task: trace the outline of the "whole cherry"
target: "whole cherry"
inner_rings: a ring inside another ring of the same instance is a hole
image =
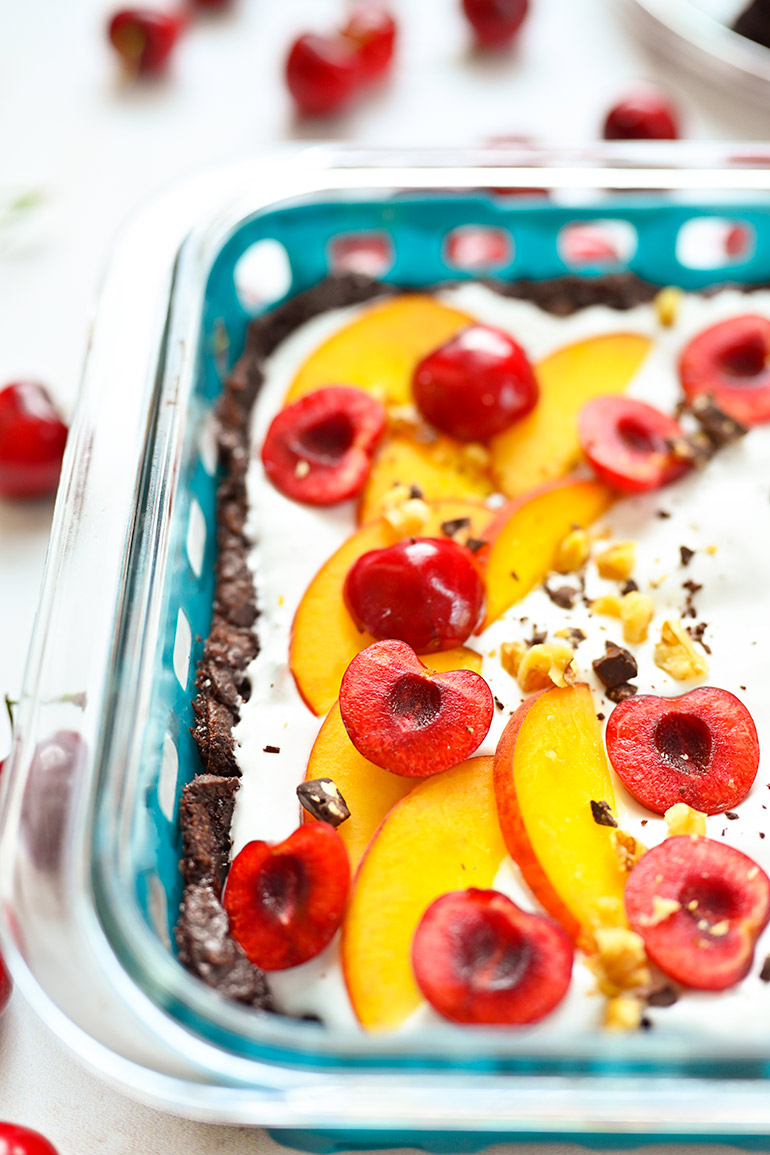
[[[108,37],[111,44],[132,74],[155,75],[162,73],[167,66],[173,50],[185,25],[185,18],[179,13],[165,12],[150,8],[131,7],[120,10],[113,15],[108,26]]]
[[[272,845],[263,841],[251,841],[236,856],[229,871],[223,901],[233,935],[253,963],[265,971],[275,971],[294,967],[312,959],[328,945],[342,922],[350,881],[350,865],[345,844],[336,829],[322,821],[301,826],[283,842]]]
[[[671,444],[683,437],[682,430],[674,419],[649,405],[631,398],[607,395],[598,397],[582,406],[578,418],[578,435],[581,448],[597,477],[623,494],[634,494],[654,490],[677,479],[689,469],[689,463],[676,456]]]
[[[378,639],[401,639],[419,653],[449,649],[463,643],[471,634],[479,622],[485,599],[484,584],[471,554],[466,548],[449,539],[427,538],[411,538],[387,547],[366,553],[355,562],[348,573],[343,590],[345,603],[358,628]]]
[[[365,0],[352,11],[346,24],[341,31],[341,36],[350,43],[358,58],[360,80],[365,82],[377,80],[386,74],[390,67],[394,52],[397,30],[395,20],[385,7],[374,0]]]
[[[7,1122],[0,1122],[0,1155],[57,1155],[57,1151],[53,1146],[43,1135],[36,1131],[19,1125]]]
[[[338,36],[323,36],[312,34],[305,34],[297,39],[291,47],[286,66],[286,79],[289,90],[300,112],[305,115],[314,116],[328,115],[337,112],[349,102],[359,85],[359,60],[354,46],[348,39]]]
[[[563,999],[570,985],[574,951],[569,937],[559,924],[544,915],[526,913],[499,891],[471,889],[443,894],[429,906],[415,932],[412,948],[412,963],[417,985],[434,1009],[453,1022],[495,1025],[516,1025],[537,1022],[553,1011]]]
[[[472,26],[477,40],[483,47],[499,47],[510,43],[515,37],[524,21],[528,11],[528,0],[462,0],[464,14]]]
[[[522,347],[502,330],[483,325],[470,325],[424,358],[415,369],[412,383],[415,402],[424,418],[441,431],[463,441],[485,440],[506,429],[530,412],[538,400],[539,391],[533,370]]]
[[[12,981],[3,960],[0,956],[0,1015],[9,1002],[12,991]]]
[[[611,108],[606,117],[603,130],[604,140],[632,140],[641,139],[652,140],[677,139],[679,135],[676,112],[667,97],[651,88],[642,88],[630,94]]]
[[[0,495],[11,498],[33,498],[47,495],[55,491],[58,483],[62,459],[68,431],[46,390],[39,384],[32,382],[17,382],[0,389]]]

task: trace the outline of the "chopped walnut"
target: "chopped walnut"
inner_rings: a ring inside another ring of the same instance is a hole
[[[625,920],[623,900],[619,898],[607,895],[597,897],[595,901],[595,909],[598,920],[597,925],[601,926],[616,927]]]
[[[592,600],[590,608],[593,613],[620,618],[621,614],[622,604],[621,598],[617,595],[609,594],[611,595],[602,595]]]
[[[576,671],[574,663],[574,651],[565,641],[536,644],[525,651],[517,670],[516,676],[521,689],[526,693],[547,688],[553,685],[563,687],[574,682]]]
[[[676,323],[683,294],[682,290],[675,286],[666,286],[656,295],[653,301],[653,306],[660,324],[665,327],[671,327]]]
[[[624,926],[594,927],[594,939],[597,952],[588,959],[596,977],[601,991],[611,997],[628,990],[648,985],[651,980],[647,956],[641,936]]]
[[[391,527],[397,533],[404,536],[420,533],[430,519],[430,509],[426,502],[419,498],[409,497],[400,504],[388,504],[382,515]]]
[[[604,1027],[610,1031],[631,1031],[636,1030],[640,1027],[643,1016],[643,1003],[636,997],[625,995],[610,998],[605,1006]]]
[[[652,599],[648,596],[637,591],[632,591],[623,596],[619,614],[623,627],[623,640],[628,643],[640,643],[647,640],[649,627],[654,616],[655,608]]]
[[[294,472],[296,477],[301,480],[308,476],[311,468],[309,462],[303,459],[300,459],[296,461]]]
[[[615,542],[596,556],[597,569],[601,577],[621,581],[625,580],[630,577],[635,565],[635,543],[631,541]]]
[[[706,814],[695,810],[685,803],[681,802],[670,807],[663,815],[668,828],[669,836],[706,836]]]
[[[621,867],[626,872],[630,872],[635,864],[646,851],[646,847],[632,835],[621,829],[613,829],[610,834],[610,839]]]
[[[656,665],[677,680],[686,680],[708,674],[708,663],[696,650],[690,637],[683,626],[681,620],[668,619],[662,624],[661,639],[654,649],[654,660]]]
[[[654,895],[652,900],[653,904],[652,914],[648,915],[640,915],[638,919],[639,925],[651,928],[659,925],[681,909],[681,903],[674,899],[663,897],[658,895]]]
[[[465,461],[481,470],[485,469],[489,466],[491,458],[490,452],[483,444],[476,442],[466,443],[462,448],[462,455]]]
[[[422,424],[422,418],[414,404],[401,404],[399,405],[388,405],[387,410],[387,419],[391,431],[413,431]]]
[[[570,532],[559,545],[556,552],[554,563],[554,568],[560,573],[565,574],[577,571],[583,567],[589,558],[591,546],[589,534],[586,530],[578,527]]]
[[[522,660],[527,651],[526,645],[521,642],[517,641],[509,643],[502,643],[500,649],[500,658],[503,669],[513,677],[517,676]]]

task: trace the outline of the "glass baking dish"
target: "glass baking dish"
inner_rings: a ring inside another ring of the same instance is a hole
[[[735,1037],[710,1054],[698,1039],[653,1032],[619,1037],[592,1033],[560,1038],[479,1030],[370,1037],[244,1009],[202,985],[179,965],[170,946],[181,890],[177,809],[180,790],[199,765],[189,732],[195,670],[212,612],[216,470],[211,409],[223,377],[242,349],[248,319],[275,298],[312,286],[335,264],[339,236],[388,255],[383,280],[410,287],[482,275],[540,278],[628,269],[653,282],[699,288],[723,280],[770,281],[769,151],[655,146],[551,154],[487,149],[466,155],[387,154],[326,148],[281,153],[203,176],[157,202],[126,230],[115,253],[90,343],[78,411],[70,437],[11,761],[1,777],[0,888],[4,951],[16,981],[44,1019],[93,1069],[140,1099],[197,1119],[271,1127],[283,1141],[311,1149],[408,1144],[431,1150],[471,1150],[502,1140],[564,1137],[587,1142],[708,1138],[760,1144],[770,1136],[769,1047]],[[559,239],[570,225],[589,220],[621,227],[633,240],[611,265],[569,266]],[[753,240],[746,253],[706,267],[682,241],[686,229],[710,219],[740,225]],[[446,237],[471,227],[506,235],[505,253],[489,266],[455,261]],[[260,254],[261,281],[245,283],[246,258]],[[553,195],[504,195],[536,187]]]

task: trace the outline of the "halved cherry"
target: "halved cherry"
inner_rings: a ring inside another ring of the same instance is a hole
[[[759,743],[753,719],[744,704],[729,691],[704,685],[673,699],[646,694],[627,699],[616,706],[607,724],[606,738],[607,752],[614,769],[630,793],[651,810],[661,814],[680,801],[706,814],[717,814],[733,808],[745,798],[755,779],[759,762]]]
[[[430,673],[406,643],[396,640],[376,642],[362,651],[353,659],[343,677],[338,699],[342,721],[354,746],[368,760],[394,773],[409,777],[427,777],[460,763],[470,756],[486,737],[494,711],[492,694],[485,680],[470,670]]]
[[[385,427],[386,416],[383,404],[361,390],[346,386],[327,386],[304,396],[278,413],[269,428],[262,450],[262,459],[267,475],[275,487],[291,499],[313,505],[335,504],[356,494],[368,476],[372,455]]]
[[[349,41],[357,54],[361,79],[366,82],[379,79],[388,71],[393,57],[397,30],[395,21],[387,9],[375,0],[364,0],[354,8],[341,32],[341,36]]]
[[[415,932],[412,948],[412,963],[416,982],[428,1002],[442,1016],[454,1022],[496,1025],[516,1025],[538,1022],[556,1008],[569,989],[574,953],[571,941],[559,924],[545,916],[527,913],[498,891],[471,889],[441,895],[427,909]]]
[[[671,448],[670,441],[683,438],[682,430],[674,419],[647,404],[627,397],[600,396],[584,405],[578,417],[578,432],[581,448],[598,478],[622,493],[633,494],[656,489],[677,479],[690,468],[688,463],[676,457]]]
[[[484,325],[472,325],[462,330],[442,346],[424,358],[415,369],[412,383],[415,404],[428,422],[449,435],[464,441],[484,440],[504,430],[527,414],[536,404],[539,394],[536,378],[525,352],[506,332]]]
[[[422,653],[452,648],[463,643],[479,623],[485,600],[484,584],[469,550],[450,539],[412,538],[365,554],[354,563],[347,575],[343,590],[345,603],[358,628],[379,639],[394,638],[404,641],[416,651]]]
[[[348,39],[338,35],[324,36],[306,33],[293,42],[286,63],[286,79],[289,90],[300,112],[305,115],[318,116],[335,113],[347,105],[360,85],[360,64],[355,47]]]
[[[463,9],[466,17],[473,28],[477,40],[483,47],[498,47],[510,43],[515,37],[527,14],[528,8],[528,0],[463,0]]]
[[[670,977],[690,988],[718,991],[737,984],[750,971],[757,937],[770,920],[770,880],[764,871],[748,857],[731,846],[703,837],[681,836],[667,839],[646,853],[631,871],[623,894],[630,926],[639,934],[652,961]]]
[[[716,324],[702,331],[687,344],[680,357],[679,370],[683,391],[688,399],[708,393],[723,411],[745,425],[756,425],[770,420],[770,319],[756,315],[742,315]]]
[[[344,842],[333,827],[320,821],[301,826],[283,842],[272,845],[263,841],[253,841],[247,844],[234,859],[227,880],[223,902],[230,924],[230,931],[253,963],[264,971],[278,971],[299,965],[318,955],[330,942],[340,925],[344,914],[350,879],[350,866]]]

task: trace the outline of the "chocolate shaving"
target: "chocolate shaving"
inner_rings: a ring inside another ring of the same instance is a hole
[[[660,519],[670,519],[672,515],[671,512],[667,511],[663,509],[656,510],[656,516]]]
[[[503,702],[494,694],[493,698],[495,706],[498,710],[503,711],[505,707]]]
[[[531,647],[544,643],[547,637],[547,630],[533,627],[533,632],[531,638],[524,643],[529,647]]]
[[[682,544],[680,547],[681,567],[687,567],[695,554],[694,550]]]
[[[571,586],[566,585],[555,588],[550,587],[548,583],[544,581],[543,588],[550,600],[561,609],[573,609],[579,591]]]
[[[479,552],[482,548],[488,544],[487,540],[469,537],[465,543],[465,547],[473,553]]]
[[[694,603],[694,596],[703,588],[701,584],[689,579],[682,583],[682,588],[687,591],[687,595],[686,600],[681,612],[681,617],[697,617],[697,612]]]
[[[712,651],[711,647],[703,640],[703,635],[708,626],[706,622],[701,621],[694,626],[689,626],[685,627],[687,632],[693,640],[699,643],[706,653],[710,655]],[[740,688],[745,689],[745,687]]]
[[[598,801],[591,799],[590,804],[593,819],[596,824],[608,827],[617,828],[618,824],[617,820],[612,813],[611,808],[609,803],[605,801]]]
[[[679,1000],[679,994],[672,985],[668,984],[650,992],[647,996],[646,1001],[648,1006],[657,1007],[666,1007],[674,1005]]]
[[[739,814],[733,811],[724,811],[724,817],[730,820],[736,820],[740,818]]]
[[[761,981],[766,983],[770,982],[770,954],[765,959],[759,973],[759,977]]]
[[[424,493],[422,489],[414,483],[409,486],[409,496],[411,500],[422,500],[424,497]]]
[[[605,654],[598,658],[593,660],[592,665],[595,672],[605,687],[610,688],[627,683],[629,679],[637,676],[638,670],[636,660],[628,650],[619,646],[608,640],[605,644]]]
[[[603,721],[605,718],[605,714],[602,712],[597,712],[596,716],[598,721]]]
[[[280,753],[280,747],[273,745],[268,744],[263,748],[263,752],[268,753],[272,753],[276,754]]]
[[[448,520],[441,523],[441,532],[446,536],[452,538],[462,530],[466,530],[470,528],[471,522],[470,517],[466,516]]]
[[[715,449],[725,446],[743,437],[748,431],[747,427],[729,415],[716,404],[712,395],[704,394],[694,398],[689,407],[691,412],[700,425],[703,432],[711,442]]]
[[[338,826],[350,817],[350,811],[342,795],[332,780],[327,777],[303,782],[297,788],[297,795],[301,804],[313,817],[334,827]]]
[[[627,682],[619,685],[611,687],[606,690],[605,695],[609,700],[616,704],[633,696],[637,693],[638,687],[631,683]]]
[[[704,432],[697,432],[691,435],[685,435],[666,439],[666,443],[673,457],[677,460],[685,463],[697,469],[705,466],[712,458],[716,450],[716,446]]]
[[[574,650],[580,643],[586,639],[587,635],[583,630],[578,627],[568,627],[564,632],[565,638]]]
[[[639,591],[639,586],[633,579],[629,578],[621,585],[621,592],[624,596],[629,593]]]

